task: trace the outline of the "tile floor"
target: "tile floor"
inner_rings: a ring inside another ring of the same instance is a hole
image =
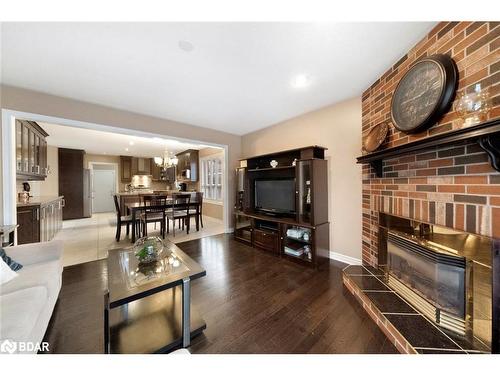
[[[109,249],[126,247],[131,245],[130,238],[125,235],[126,227],[122,227],[121,242],[115,242],[116,219],[114,213],[100,213],[94,215],[90,218],[64,221],[62,230],[56,235],[55,240],[64,240],[64,247],[63,262],[64,266],[87,262],[105,258]],[[189,235],[180,230],[176,230],[176,235],[174,238],[171,233],[166,237],[175,243],[196,239],[222,233],[224,232],[223,221],[206,216],[203,216],[204,228],[200,227],[200,231],[196,231],[194,224],[194,219],[192,219],[192,228]],[[148,225],[148,235],[152,235],[159,234],[159,226],[157,223],[157,230],[154,229],[154,223]]]

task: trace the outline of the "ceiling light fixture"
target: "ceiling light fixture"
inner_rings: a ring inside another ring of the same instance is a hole
[[[190,52],[193,51],[194,47],[194,46],[191,42],[184,40],[180,40],[178,43],[179,48],[186,52]]]
[[[128,152],[129,150],[129,148],[124,148],[126,149],[124,150]]]
[[[300,74],[295,77],[294,78],[291,83],[291,85],[295,88],[303,88],[309,86],[311,81],[310,77],[304,74]]]
[[[164,169],[166,169],[170,167],[175,166],[178,164],[178,158],[171,152],[169,153],[166,149],[164,152],[164,156],[162,157],[154,157],[154,162],[155,162],[157,166],[161,167]]]
[[[134,144],[133,140],[132,142],[131,140],[129,143],[130,146],[133,146]]]

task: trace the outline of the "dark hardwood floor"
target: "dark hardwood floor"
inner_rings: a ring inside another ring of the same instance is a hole
[[[398,353],[393,346],[350,293],[343,288],[341,275],[342,263],[331,261],[329,266],[321,270],[309,269],[252,248],[233,240],[231,235],[219,235],[177,244],[180,248],[207,269],[207,276],[193,282],[192,293],[193,303],[206,321],[207,327],[204,333],[194,339],[190,349],[191,353]],[[63,283],[60,297],[45,337],[49,344],[52,353],[103,353],[103,293],[107,283],[106,261],[96,261],[64,268]]]

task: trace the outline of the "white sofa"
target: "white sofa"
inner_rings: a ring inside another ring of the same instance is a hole
[[[18,275],[12,280],[0,286],[0,341],[9,340],[16,342],[23,342],[40,343],[44,336],[60,292],[62,277],[62,257],[63,243],[59,241],[49,241],[51,242],[35,243],[5,248],[7,255],[17,262],[23,265],[22,269],[17,271]]]

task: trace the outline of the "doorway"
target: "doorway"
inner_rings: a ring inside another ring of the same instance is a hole
[[[113,198],[116,191],[116,175],[114,167],[111,165],[93,165],[92,182],[92,194],[93,200],[92,209],[92,213],[97,213],[112,212],[115,210]]]

